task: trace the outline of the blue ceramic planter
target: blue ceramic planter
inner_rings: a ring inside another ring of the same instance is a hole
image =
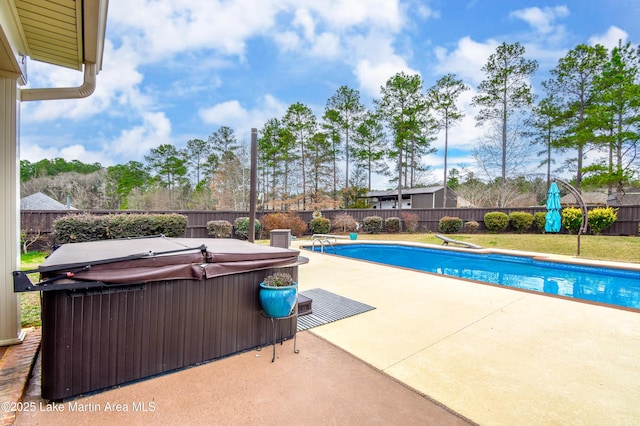
[[[289,316],[290,315],[297,300],[297,283],[293,284],[294,285],[279,287],[267,286],[260,282],[259,299],[262,307],[267,316],[276,318]]]

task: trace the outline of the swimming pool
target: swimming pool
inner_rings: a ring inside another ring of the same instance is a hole
[[[396,244],[360,243],[356,244],[337,244],[324,248],[326,253],[422,271],[555,295],[635,309],[640,309],[640,271],[627,269],[618,269],[537,259],[532,257],[489,253],[479,253]],[[320,251],[321,247],[306,246],[305,249]]]

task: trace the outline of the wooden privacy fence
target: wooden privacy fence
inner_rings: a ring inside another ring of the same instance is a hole
[[[138,213],[179,213],[188,217],[188,225],[185,237],[200,238],[208,237],[206,227],[207,221],[218,220],[225,220],[233,223],[236,218],[248,216],[248,212],[228,211],[155,211],[151,212],[143,211],[101,210],[84,211],[76,210],[46,211],[36,211],[26,210],[21,212],[21,228],[23,232],[40,232],[40,240],[53,244],[53,226],[56,219],[65,215],[89,213],[96,215]],[[447,208],[425,209],[405,209],[401,211],[393,209],[366,209],[328,210],[322,211],[323,216],[329,219],[341,214],[347,214],[353,217],[356,221],[361,222],[368,216],[380,216],[383,220],[392,217],[401,217],[402,213],[412,213],[418,215],[419,221],[418,232],[438,232],[438,221],[445,216],[458,217],[465,221],[476,221],[480,224],[479,232],[485,231],[484,222],[484,215],[489,212],[500,211],[508,214],[515,211],[532,213],[547,211],[544,207],[498,209],[494,208]],[[640,219],[640,206],[622,206],[618,208],[618,219],[612,226],[603,232],[604,235],[638,235]],[[309,223],[312,219],[312,211],[301,211],[297,213],[304,222]],[[264,215],[277,212],[269,211],[259,211],[256,218],[261,219]],[[33,250],[44,247],[42,243],[32,246]],[[262,238],[269,238],[264,234]]]

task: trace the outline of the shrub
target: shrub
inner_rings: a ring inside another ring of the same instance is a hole
[[[594,234],[598,235],[605,229],[612,225],[617,219],[617,209],[613,209],[612,207],[608,207],[604,208],[599,207],[593,209],[589,211],[587,216],[588,220],[588,224],[591,230]]]
[[[525,232],[531,228],[534,219],[533,215],[527,212],[511,212],[509,215],[510,224],[517,233],[521,233]]]
[[[405,224],[405,228],[406,232],[411,233],[415,233],[418,231],[419,221],[419,217],[416,213],[404,212],[401,214]]]
[[[123,238],[147,235],[156,235],[160,234],[151,230],[156,228],[148,216],[133,214],[124,214],[122,215],[112,215],[102,216],[99,220],[103,223],[106,228],[106,238]]]
[[[568,207],[562,209],[561,214],[561,222],[563,227],[567,229],[571,233],[577,233],[582,225],[582,210],[578,208],[574,207]]]
[[[378,216],[368,216],[363,219],[363,231],[367,233],[376,234],[381,232],[383,228],[383,219]]]
[[[401,229],[401,219],[398,217],[390,217],[386,219],[385,220],[385,230],[390,233],[399,233]]]
[[[488,231],[494,233],[501,232],[507,229],[509,222],[509,217],[506,213],[500,212],[489,212],[485,214],[484,219],[485,226]]]
[[[247,240],[249,237],[249,221],[250,221],[249,217],[237,217],[234,222],[234,229],[235,229],[234,233],[242,239]],[[256,218],[254,226],[254,237],[259,235],[261,230],[261,226],[260,222]]]
[[[262,221],[265,233],[268,234],[275,229],[290,229],[292,234],[298,237],[302,236],[307,229],[307,224],[301,219],[297,213],[293,212],[280,212],[276,213],[268,214],[262,218]]]
[[[187,217],[179,214],[113,214],[101,216],[87,214],[73,215],[60,218],[53,224],[57,243],[69,243],[121,238],[140,237],[162,234],[169,237],[179,237],[184,236],[187,225]]]
[[[463,225],[463,221],[459,217],[455,217],[443,216],[439,221],[438,226],[438,230],[443,233],[449,234],[459,232]]]
[[[168,237],[180,237],[184,236],[188,222],[186,216],[178,214],[116,214],[102,217],[107,228],[108,238],[120,238],[135,237],[157,235],[164,235]]]
[[[540,233],[544,233],[545,231],[546,219],[546,212],[537,212],[534,214],[534,218],[533,225],[536,231]]]
[[[353,232],[357,231],[358,225],[355,219],[351,216],[345,213],[335,215],[331,221],[332,229],[342,232]]]
[[[188,224],[188,220],[186,216],[179,214],[160,214],[144,215],[144,214],[140,216],[148,216],[151,222],[150,231],[149,235],[164,235],[168,237],[184,237]]]
[[[61,244],[93,241],[107,239],[107,229],[103,217],[89,214],[81,214],[77,215],[71,215],[57,219],[54,223],[54,230],[57,242]]]
[[[313,218],[309,225],[309,227],[314,234],[326,234],[330,232],[331,226],[331,221],[328,219],[323,217]]]
[[[223,220],[214,220],[207,222],[206,227],[209,235],[215,238],[231,238],[233,230],[233,226],[229,221]]]
[[[465,222],[464,226],[463,227],[466,232],[470,233],[474,233],[478,230],[480,225],[479,224],[477,221],[472,221],[474,220]]]

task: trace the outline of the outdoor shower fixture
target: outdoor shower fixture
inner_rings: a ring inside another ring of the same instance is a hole
[[[567,182],[556,178],[553,181],[558,183],[564,186],[576,199],[579,205],[582,212],[582,222],[577,235],[577,256],[580,256],[580,238],[581,234],[586,233],[588,225],[588,211],[584,200],[579,191]]]

